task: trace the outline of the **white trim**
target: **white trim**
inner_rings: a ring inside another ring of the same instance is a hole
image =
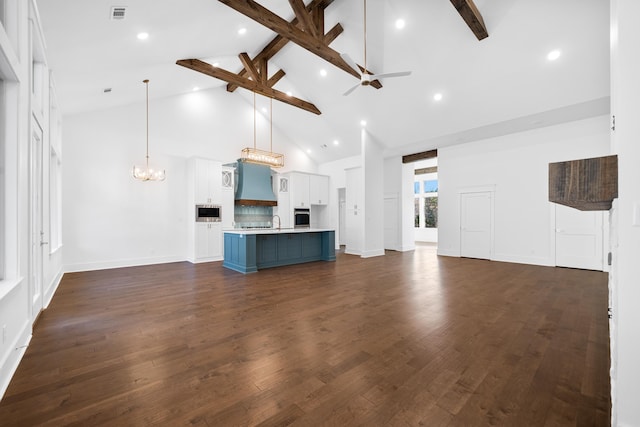
[[[404,252],[411,251],[415,250],[416,247],[415,244],[410,244],[410,245],[398,247],[397,251]]]
[[[491,259],[492,261],[512,263],[534,265],[555,267],[554,258],[543,257],[529,256],[524,256],[508,254],[493,254]]]
[[[27,319],[22,325],[21,330],[16,339],[8,348],[13,348],[13,351],[8,352],[0,364],[0,399],[3,397],[8,387],[10,382],[18,367],[24,355],[32,337],[31,332],[31,326],[29,321]]]
[[[363,258],[367,258],[379,256],[384,256],[385,254],[384,248],[379,250],[365,251],[362,252],[361,257]]]
[[[101,262],[85,263],[64,265],[63,270],[65,273],[89,271],[107,269],[130,267],[178,262],[183,262],[188,260],[184,257],[180,256],[167,256],[165,257],[156,257],[121,260],[105,261]]]
[[[438,247],[437,251],[437,255],[442,256],[457,257],[458,259],[461,255],[459,250],[451,250],[445,249]]]
[[[44,292],[43,298],[43,309],[47,309],[49,305],[59,286],[61,282],[64,273],[63,272],[61,267],[60,269]]]

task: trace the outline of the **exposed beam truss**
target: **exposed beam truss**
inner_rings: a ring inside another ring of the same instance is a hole
[[[317,27],[324,24],[324,17],[319,17],[322,7],[317,7],[313,10],[302,9],[302,0],[289,0],[296,16],[296,24],[289,22],[252,0],[218,0],[221,2],[273,31],[283,38],[295,43],[360,80],[361,77],[357,70],[352,69],[342,58],[339,53],[329,47],[327,41],[328,37],[339,30],[334,28],[325,35],[324,30]],[[383,86],[377,80],[370,84],[378,89]]]
[[[488,32],[482,16],[472,0],[451,0],[451,2],[463,19],[467,24],[479,41],[487,37],[488,37]]]
[[[335,0],[314,0],[305,7],[306,12],[305,16],[311,16],[311,20],[317,34],[323,34],[324,43],[328,45],[336,39],[344,30],[340,23],[337,24],[324,35],[324,10]],[[289,40],[278,34],[270,41],[266,45],[261,52],[257,54],[253,60],[254,64],[269,60],[277,54],[289,41]],[[232,92],[238,87],[230,82],[227,86],[227,91]],[[293,25],[300,27],[300,23],[297,16],[290,22]],[[243,77],[247,74],[246,67],[238,72],[239,76]],[[283,71],[283,73],[279,78],[285,75]]]
[[[219,68],[198,59],[185,59],[175,62],[179,65],[224,81],[235,84],[235,85],[257,93],[280,101],[316,114],[321,114],[320,110],[313,104],[298,98],[288,95],[269,86],[271,81],[274,85],[280,77],[284,75],[284,72],[277,73],[273,76],[265,81],[265,77],[267,74],[266,66],[262,70],[258,70],[255,66],[251,67],[252,71],[247,71],[256,79],[251,79],[239,76],[235,73]],[[248,64],[253,64],[246,53],[244,54],[240,54],[240,59]],[[266,65],[266,60],[263,64]]]

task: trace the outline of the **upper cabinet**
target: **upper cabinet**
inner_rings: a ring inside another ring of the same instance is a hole
[[[222,166],[220,162],[216,161],[196,158],[194,161],[195,183],[195,204],[210,204],[214,203],[219,204],[221,203],[223,183]],[[231,182],[231,187],[233,186],[233,182]]]
[[[302,173],[298,172],[292,172],[289,176],[289,182],[291,198],[291,204],[293,208],[308,208],[312,205],[327,205],[329,197],[329,176]]]
[[[315,205],[327,205],[329,197],[329,177],[322,175],[310,175],[310,181],[309,194],[310,204]]]
[[[290,174],[290,187],[291,203],[293,208],[306,208],[310,207],[310,176],[307,174],[295,172]]]

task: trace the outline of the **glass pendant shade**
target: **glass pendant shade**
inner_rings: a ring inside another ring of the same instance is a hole
[[[154,167],[149,165],[149,103],[148,86],[149,80],[147,79],[142,82],[146,84],[146,158],[144,166],[134,165],[132,174],[134,178],[143,181],[164,181],[166,176],[164,169]]]

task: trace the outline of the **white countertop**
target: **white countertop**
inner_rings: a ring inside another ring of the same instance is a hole
[[[334,229],[320,228],[284,228],[280,229],[274,228],[258,228],[254,229],[227,229],[223,230],[224,233],[244,235],[272,234],[279,234],[302,233],[311,233],[318,232],[335,231]]]

